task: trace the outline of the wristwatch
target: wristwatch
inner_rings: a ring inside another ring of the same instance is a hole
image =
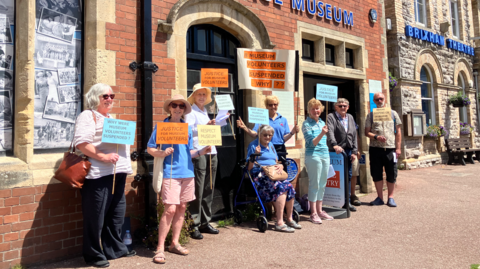
[[[378,135],[376,135],[375,134],[374,139],[377,140]]]

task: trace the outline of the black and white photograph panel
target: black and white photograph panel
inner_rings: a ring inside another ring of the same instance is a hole
[[[37,33],[39,33],[70,43],[72,42],[74,37],[77,19],[73,17],[69,16],[47,8],[43,8],[42,11],[39,22],[38,21]]]
[[[36,119],[34,129],[34,149],[51,148],[68,148],[72,140],[73,136],[74,128],[74,124],[65,122],[51,120],[45,119]]]
[[[14,24],[14,12],[15,14],[14,4],[15,0],[0,0],[0,14],[2,14],[6,15],[9,20],[10,24]]]
[[[50,9],[77,19],[76,28],[77,30],[81,30],[82,20],[81,11],[82,13],[82,0],[36,0],[36,6],[37,12],[36,16],[37,22],[37,27],[41,14],[43,8]]]
[[[13,54],[14,49],[13,45],[1,44],[0,45],[0,68],[11,69],[12,65],[12,59],[13,61],[14,52]]]
[[[58,78],[60,83],[60,85],[73,84],[74,84],[79,82],[79,78],[77,70],[77,68],[65,68],[63,69],[59,69],[57,70],[58,74]]]
[[[3,89],[11,89],[13,85],[13,72],[12,70],[4,69],[0,68],[0,90]]]
[[[34,111],[37,112],[42,113],[44,112],[47,99],[52,99],[58,102],[58,87],[59,85],[57,72],[49,70],[35,70],[35,92]]]
[[[49,119],[66,122],[74,123],[76,119],[76,115],[80,113],[80,102],[62,103],[57,102],[54,97],[49,97],[47,100],[44,111],[43,116],[44,119]]]
[[[58,87],[58,94],[59,102],[61,103],[72,102],[76,102],[80,101],[81,97],[81,92],[80,85],[76,84],[78,85],[66,86],[62,86]]]
[[[2,152],[13,149],[12,141],[13,135],[12,128],[8,128],[4,129],[0,129],[0,152]]]
[[[13,113],[12,104],[11,91],[5,90],[0,90],[0,130],[5,129],[12,128],[12,123],[13,125],[12,119]]]
[[[12,43],[12,37],[9,19],[8,18],[5,14],[0,14],[0,43]]]
[[[45,36],[37,35],[36,37],[35,52],[34,56],[35,62],[35,67],[42,69],[49,69],[54,70],[58,69],[80,67],[80,56],[81,40],[76,40],[71,44],[67,44],[58,40]]]

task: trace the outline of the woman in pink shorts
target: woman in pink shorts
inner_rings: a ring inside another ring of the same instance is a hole
[[[194,167],[192,161],[192,157],[198,157],[206,154],[211,151],[211,147],[206,147],[201,150],[194,150],[192,138],[192,130],[188,126],[188,145],[179,144],[157,145],[156,142],[157,131],[155,127],[147,146],[148,153],[155,157],[164,157],[164,165],[162,189],[161,194],[165,208],[159,224],[159,236],[156,254],[152,260],[156,263],[165,263],[164,246],[166,237],[172,224],[173,235],[172,242],[168,249],[169,252],[181,255],[186,255],[190,252],[179,244],[179,237],[183,225],[185,212],[187,203],[195,199]],[[191,112],[191,106],[182,95],[176,95],[164,102],[164,110],[170,115],[163,122],[185,123],[183,116]]]

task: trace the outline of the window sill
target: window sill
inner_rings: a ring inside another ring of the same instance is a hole
[[[63,153],[55,153],[51,154],[38,154],[33,156],[32,162],[28,164],[21,160],[15,157],[2,157],[0,165],[0,172],[4,172],[9,171],[9,172],[18,171],[34,170],[49,169],[56,169],[60,164],[63,158]]]

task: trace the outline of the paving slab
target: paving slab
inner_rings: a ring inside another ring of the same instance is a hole
[[[167,265],[159,265],[152,263],[153,252],[143,248],[137,247],[138,256],[111,261],[110,268],[224,268],[470,268],[470,264],[480,264],[480,207],[479,203],[480,183],[480,163],[466,165],[440,166],[399,172],[395,197],[398,207],[392,208],[385,206],[368,207],[367,203],[375,199],[376,194],[369,194],[359,198],[364,204],[348,219],[325,221],[320,225],[309,223],[305,214],[301,216],[303,229],[291,234],[274,232],[272,224],[265,233],[259,233],[253,222],[221,229],[219,235],[204,235],[205,239],[198,241],[191,240],[187,247],[191,252],[187,257],[166,253]],[[86,268],[82,258],[76,258],[60,262],[39,266],[31,268]]]

